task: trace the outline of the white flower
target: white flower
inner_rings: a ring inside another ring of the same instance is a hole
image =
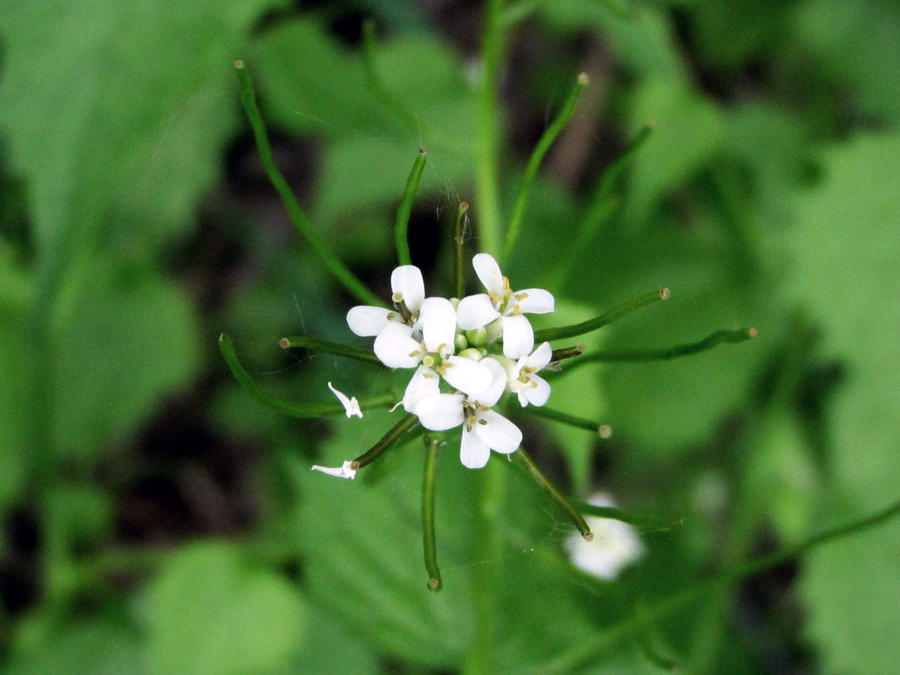
[[[422,301],[419,312],[419,320],[423,340],[419,341],[413,337],[413,327],[390,321],[377,336],[374,343],[374,353],[386,366],[394,368],[413,368],[421,364],[442,376],[451,386],[467,394],[476,393],[486,388],[491,382],[491,372],[478,361],[454,355],[456,330],[456,312],[449,300],[433,296]]]
[[[635,529],[629,524],[613,519],[588,516],[584,519],[595,536],[588,542],[579,534],[574,534],[565,541],[565,547],[573,564],[586,573],[606,580],[613,580],[627,566],[643,555],[643,546]],[[607,495],[599,493],[592,496],[587,502],[596,506],[614,507],[614,501]]]
[[[548,365],[552,357],[552,349],[548,342],[544,342],[530,355],[521,357],[508,371],[508,382],[507,387],[511,392],[516,393],[521,406],[525,407],[530,403],[536,406],[543,406],[547,401],[551,392],[550,384],[536,373]]]
[[[341,467],[324,467],[316,465],[311,466],[312,470],[321,472],[333,476],[348,479],[355,479],[357,471],[352,468],[352,461],[344,461]]]
[[[496,404],[506,387],[507,377],[504,367],[495,359],[487,357],[482,362],[491,374],[491,383],[476,395],[450,394],[439,393],[436,382],[432,384],[432,378],[420,369],[407,389],[407,394],[413,391],[412,410],[424,428],[437,431],[450,429],[463,424],[460,452],[461,463],[468,468],[481,468],[485,466],[492,450],[504,454],[510,454],[516,451],[521,443],[522,434],[518,427],[491,408]],[[414,383],[417,377],[421,378],[418,383]]]
[[[399,311],[390,310],[382,307],[368,306],[355,306],[348,311],[346,318],[350,329],[357,335],[365,337],[378,336],[387,326],[395,324],[399,326],[407,325]],[[412,320],[420,309],[425,296],[424,283],[421,272],[418,267],[411,265],[403,265],[394,269],[391,276],[391,284],[393,295],[392,300],[396,303],[403,302],[410,312]]]
[[[363,415],[356,396],[349,398],[343,393],[333,387],[331,382],[328,382],[328,387],[335,395],[344,407],[345,409],[347,419],[354,415],[362,419]]]
[[[468,330],[479,328],[501,317],[504,355],[508,358],[517,359],[530,353],[534,345],[534,335],[530,322],[521,314],[526,313],[542,314],[555,311],[555,302],[552,294],[542,289],[528,289],[520,291],[511,291],[508,279],[503,276],[495,259],[489,254],[481,253],[473,256],[473,267],[488,293],[469,296],[461,300],[457,309],[457,320],[461,329]]]

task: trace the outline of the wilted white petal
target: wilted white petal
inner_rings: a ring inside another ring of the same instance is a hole
[[[356,335],[365,337],[376,336],[387,326],[390,320],[389,317],[393,312],[385,308],[370,306],[354,306],[348,312],[346,318],[349,327]]]
[[[456,356],[450,356],[445,362],[441,372],[445,380],[454,388],[471,396],[480,392],[490,385],[492,381],[492,371],[482,362],[477,362],[467,358]]]
[[[460,457],[461,463],[466,467],[472,469],[479,469],[484,467],[488,462],[490,455],[490,449],[487,443],[480,439],[474,430],[470,431],[464,429],[461,436]]]
[[[520,392],[520,404],[523,393],[529,403],[536,406],[543,406],[549,398],[551,391],[549,383],[538,375],[533,374],[529,377],[530,381]]]
[[[457,310],[457,325],[464,330],[471,330],[485,326],[494,320],[499,316],[499,312],[495,309],[488,295],[483,293],[465,297],[459,303]]]
[[[491,379],[489,384],[479,392],[471,397],[479,403],[487,407],[491,407],[495,405],[501,396],[506,387],[507,381],[507,372],[503,365],[495,359],[491,357],[487,357],[480,362],[488,369],[491,375]]]
[[[499,295],[504,294],[504,287],[502,274],[499,266],[495,259],[489,254],[485,253],[478,253],[473,258],[473,266],[478,277],[487,290]]]
[[[548,365],[552,357],[552,349],[548,342],[543,342],[532,354],[525,359],[524,365],[539,371]]]
[[[341,467],[326,467],[315,465],[311,467],[312,470],[317,471],[336,477],[354,480],[357,471],[352,468],[352,461],[344,461]]]
[[[493,450],[505,454],[509,454],[517,450],[522,440],[522,434],[518,427],[500,414],[492,410],[478,412],[479,419],[485,420],[486,424],[475,424],[473,432]]]
[[[390,322],[376,338],[373,347],[375,355],[387,366],[393,368],[411,368],[417,366],[424,354],[422,345],[410,337],[411,328],[402,324]]]
[[[437,373],[431,369],[424,366],[420,366],[412,378],[407,386],[402,400],[402,404],[407,412],[412,413],[416,412],[416,408],[421,400],[439,394],[439,377]]]
[[[463,423],[464,415],[462,404],[463,398],[461,394],[439,394],[420,400],[416,408],[416,414],[421,424],[427,429],[437,431],[451,429]]]
[[[363,416],[356,397],[348,398],[345,394],[333,387],[332,383],[328,381],[328,387],[335,395],[339,400],[345,409],[346,415],[349,418],[354,415],[360,418],[364,417]]]
[[[521,312],[539,314],[550,313],[554,311],[555,307],[555,301],[553,295],[544,289],[527,289],[515,292],[515,301]]]
[[[431,297],[425,299],[422,303],[420,311],[420,319],[422,324],[423,340],[429,352],[438,352],[448,355],[453,353],[456,330],[456,312],[448,299],[439,297]]]
[[[503,353],[507,358],[518,359],[529,354],[533,348],[534,337],[532,327],[527,318],[521,315],[505,316],[502,319],[503,343]]]
[[[425,296],[425,292],[423,278],[421,272],[418,267],[411,265],[402,265],[394,269],[391,276],[391,287],[393,292],[401,294],[406,305],[409,310],[414,313],[419,311]]]

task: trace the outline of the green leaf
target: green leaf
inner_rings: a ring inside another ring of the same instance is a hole
[[[59,446],[64,452],[80,455],[95,453],[153,414],[155,405],[162,396],[185,384],[194,373],[199,360],[199,331],[187,300],[179,289],[145,269],[96,264],[92,275],[66,307],[66,314],[55,318],[61,328],[53,383],[53,429]]]
[[[796,294],[822,324],[825,354],[846,361],[846,380],[832,405],[828,429],[831,449],[827,515],[834,519],[861,516],[896,499],[900,475],[896,451],[900,428],[900,371],[895,367],[900,360],[900,310],[895,299],[900,293],[900,215],[900,193],[896,188],[896,177],[900,171],[900,135],[863,136],[828,150],[824,157],[824,181],[796,202],[796,226],[787,239],[795,262],[795,274],[791,277]],[[900,530],[894,527],[863,534],[812,554],[806,565],[802,590],[810,611],[809,631],[822,649],[827,671],[855,670],[864,662],[868,672],[892,672],[900,660],[900,631],[895,617],[900,598]]]
[[[90,673],[98,675],[116,675],[122,673],[140,673],[144,671],[139,634],[124,616],[112,616],[93,621],[81,620],[70,624],[47,636],[37,645],[33,645],[30,650],[14,653],[5,672],[11,675],[42,675],[46,673]]]
[[[305,611],[296,590],[279,576],[253,566],[243,558],[238,549],[223,543],[203,543],[189,546],[173,556],[147,590],[148,666],[152,673],[192,672],[212,675],[230,673],[269,672],[286,665],[297,652],[305,635]]]
[[[172,0],[125,6],[81,0],[57,0],[40,4],[24,1],[5,4],[5,26],[16,26],[4,34],[4,75],[0,89],[0,124],[9,133],[14,167],[29,181],[37,242],[43,250],[69,230],[77,239],[89,239],[104,225],[120,239],[134,240],[138,249],[185,229],[198,196],[211,185],[219,170],[219,150],[234,128],[236,119],[230,62],[241,52],[253,19],[274,0],[233,3],[226,0],[200,0],[185,6]],[[121,229],[121,222],[140,222],[140,228]]]

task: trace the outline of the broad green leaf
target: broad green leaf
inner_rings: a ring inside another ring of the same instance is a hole
[[[838,80],[838,93],[843,98],[849,99],[866,111],[894,124],[900,121],[900,77],[895,66],[900,60],[900,8],[889,0],[873,0],[862,3],[835,3],[828,0],[807,0],[798,6],[793,28],[798,41],[806,51],[816,58],[816,65]]]
[[[228,673],[270,672],[287,665],[298,651],[305,636],[306,617],[303,604],[294,588],[276,574],[255,567],[243,557],[239,549],[223,543],[203,543],[189,546],[173,556],[147,590],[146,602],[148,639],[147,660],[151,673],[190,672],[212,675]]]
[[[98,675],[117,675],[123,673],[144,673],[144,665],[139,633],[124,617],[111,616],[92,621],[84,620],[73,622],[44,638],[42,642],[26,651],[14,652],[4,672],[10,675],[42,675],[48,673],[90,673]]]
[[[900,293],[900,193],[896,188],[896,177],[900,171],[900,135],[862,136],[828,150],[824,157],[824,181],[796,202],[796,227],[790,232],[789,243],[797,269],[791,280],[797,296],[820,322],[824,336],[823,353],[846,362],[846,379],[830,407],[831,479],[827,496],[829,518],[842,520],[862,516],[895,500],[900,482],[900,464],[897,460],[897,439],[900,435],[900,372],[895,365],[900,361],[900,310],[894,300]],[[802,586],[809,612],[809,631],[822,650],[828,671],[854,671],[864,664],[866,672],[892,672],[900,660],[900,632],[895,616],[900,600],[900,528],[888,526],[834,544],[809,556]]]
[[[240,56],[251,23],[273,0],[233,3],[222,0],[201,0],[187,5],[171,1],[118,5],[81,0],[35,3],[21,0],[4,5],[4,75],[0,92],[0,127],[8,134],[15,168],[29,181],[37,242],[41,250],[55,246],[67,230],[74,239],[89,239],[102,227],[140,250],[184,229],[198,196],[209,187],[217,174],[220,148],[236,124],[230,61]],[[123,230],[122,222],[140,225]]]
[[[186,298],[179,289],[143,268],[134,269],[98,264],[90,277],[67,306],[68,314],[57,318],[58,325],[68,327],[60,330],[53,385],[53,429],[58,445],[64,452],[82,456],[92,454],[118,439],[136,424],[151,416],[159,399],[184,384],[194,374],[199,358],[199,340],[196,322]]]

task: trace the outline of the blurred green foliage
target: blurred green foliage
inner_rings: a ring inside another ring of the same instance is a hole
[[[900,529],[895,522],[828,545],[764,578],[713,591],[636,633],[631,623],[708,574],[882,508],[897,498],[900,424],[900,189],[900,74],[900,6],[896,2],[563,0],[503,3],[501,197],[508,219],[530,150],[582,69],[592,77],[573,120],[543,163],[513,256],[502,265],[515,287],[551,285],[560,310],[538,327],[576,322],[655,287],[670,287],[672,297],[584,339],[592,349],[662,348],[698,340],[718,329],[755,325],[758,339],[667,362],[590,365],[558,379],[550,406],[613,427],[612,439],[518,413],[530,454],[578,499],[602,488],[629,510],[685,519],[681,530],[645,535],[645,559],[612,584],[588,578],[571,568],[560,544],[573,528],[530,480],[497,457],[480,473],[461,469],[451,433],[438,467],[437,536],[444,591],[426,591],[419,524],[422,439],[400,446],[349,483],[309,472],[313,461],[332,466],[372,445],[393,422],[386,413],[367,411],[366,420],[291,421],[259,407],[233,382],[218,355],[215,338],[226,329],[262,387],[291,399],[332,401],[325,382],[360,396],[402,390],[404,377],[328,355],[282,353],[277,338],[302,332],[363,347],[343,322],[351,303],[290,228],[261,170],[240,110],[231,62],[243,57],[253,72],[278,159],[326,241],[384,298],[393,264],[392,217],[418,146],[430,152],[410,230],[413,262],[424,268],[428,292],[445,295],[450,287],[450,222],[460,200],[473,201],[481,7],[449,2],[441,11],[414,3],[169,2],[115,3],[11,1],[0,7],[0,539],[0,654],[9,672],[169,673],[503,671],[654,672],[670,661],[690,672],[893,672],[900,661]],[[647,123],[655,129],[616,182],[609,215],[584,249],[572,250],[604,170]],[[478,250],[478,204],[473,202],[467,252]],[[376,42],[364,52],[361,19],[375,18]]]

